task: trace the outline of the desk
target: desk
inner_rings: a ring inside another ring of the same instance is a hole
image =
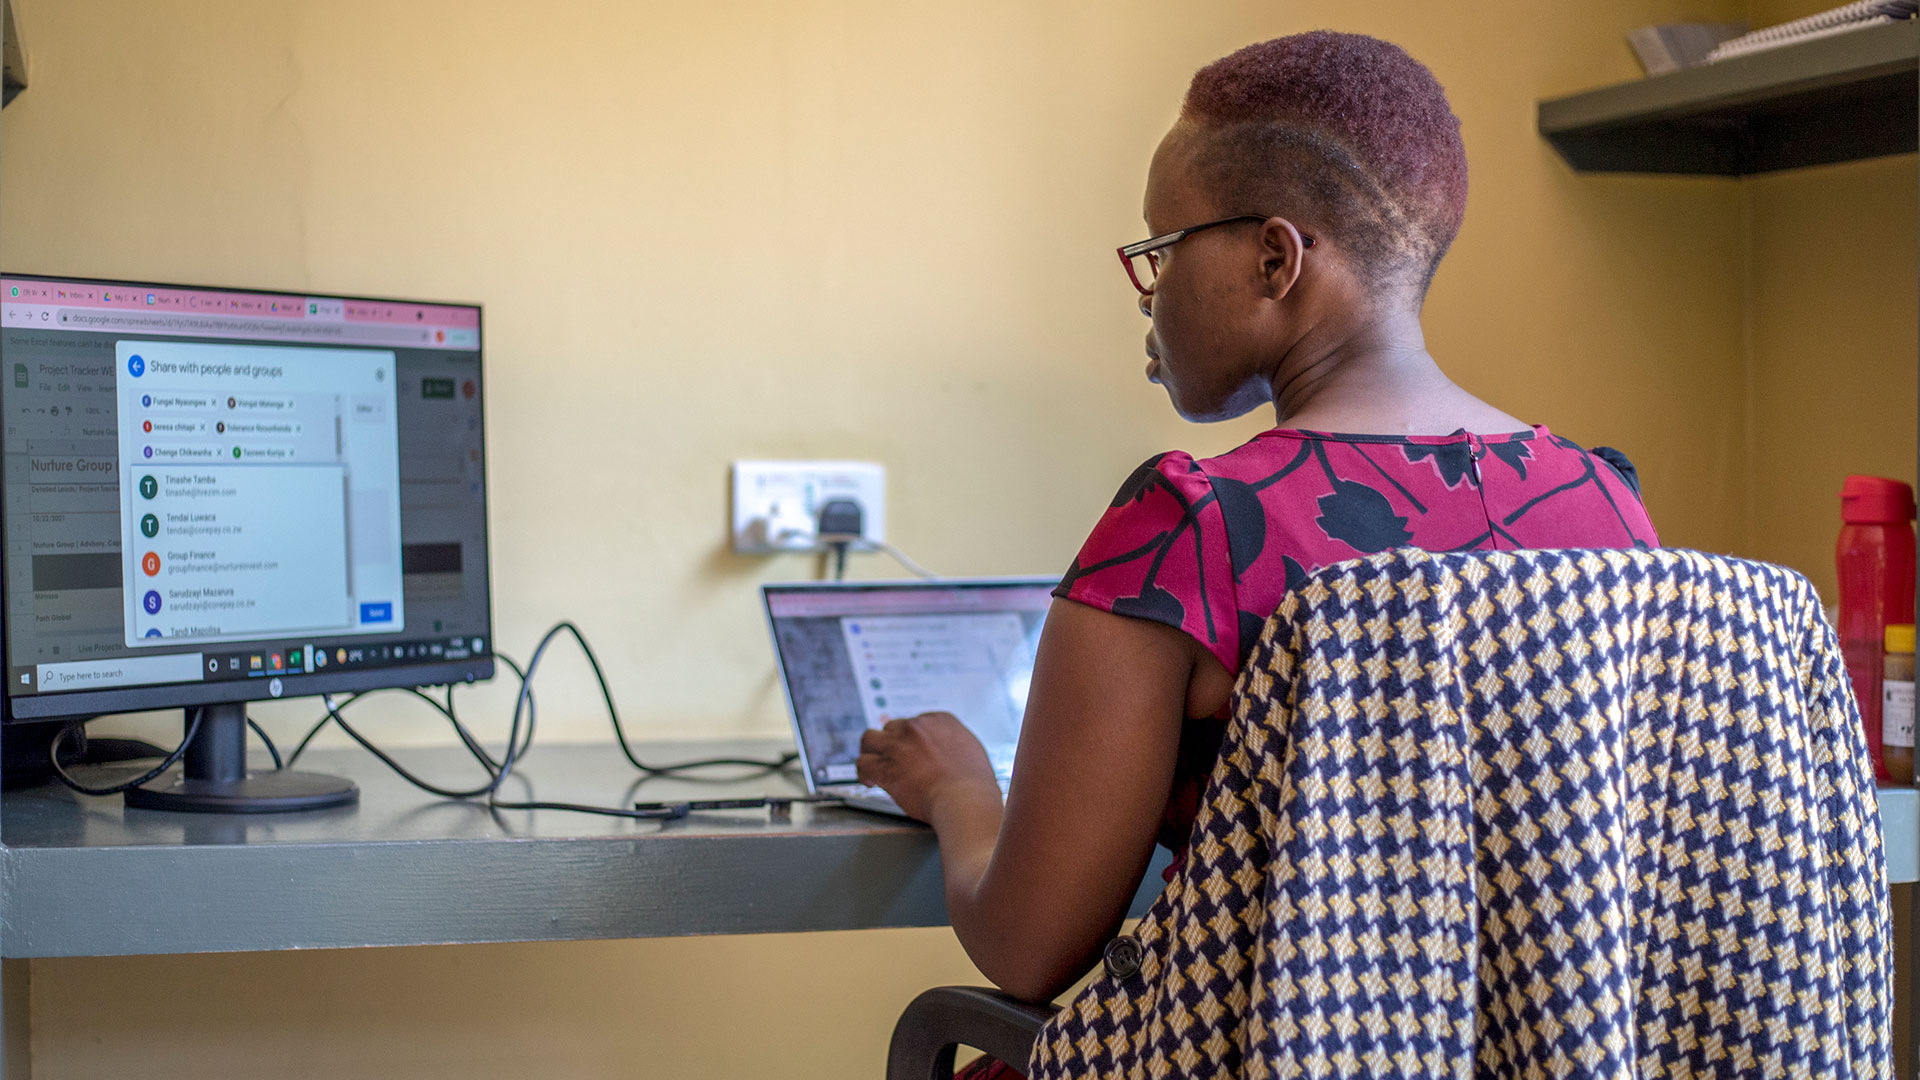
[[[117,799],[84,798],[57,786],[28,789],[0,796],[0,956],[7,958],[4,1048],[14,1054],[25,1046],[25,958],[643,937],[942,925],[946,920],[936,848],[930,830],[904,820],[834,807],[797,805],[787,819],[756,810],[704,813],[673,822],[640,822],[560,812],[489,812],[484,806],[435,799],[413,789],[360,750],[314,751],[302,766],[352,777],[363,789],[358,807],[291,815],[221,816],[126,810]],[[640,781],[611,745],[536,747],[504,795],[602,804],[800,792],[800,780],[792,772],[743,776],[742,770],[714,770],[712,781],[669,778]],[[1881,791],[1890,881],[1920,881],[1920,790]],[[649,762],[718,755],[772,757],[788,748],[783,739],[646,745],[636,751]],[[401,752],[402,762],[445,784],[478,774],[464,750],[436,748]],[[1135,898],[1135,915],[1159,892],[1162,852]]]
[[[1920,790],[1912,788],[1883,788],[1878,791],[1883,833],[1885,839],[1888,879],[1890,884],[1911,884],[1920,881]]]
[[[300,767],[352,777],[362,788],[358,807],[292,814],[206,815],[143,811],[49,786],[8,793],[0,801],[0,956],[26,958],[784,932],[943,925],[947,917],[932,831],[903,819],[836,807],[797,804],[788,818],[760,810],[702,812],[677,821],[639,821],[567,812],[490,811],[480,803],[436,799],[412,788],[362,750],[310,752]],[[660,778],[641,781],[613,745],[540,745],[518,766],[501,797],[622,806],[635,801],[804,793],[799,775],[714,768],[702,779]],[[774,758],[791,747],[781,740],[649,744],[635,750],[642,760],[667,762],[719,755]],[[460,748],[401,751],[402,764],[445,785],[479,781],[479,770]],[[1157,895],[1160,879],[1150,874],[1141,897]]]
[[[203,815],[125,809],[120,800],[84,797],[53,785],[0,795],[0,956],[7,958],[4,1049],[25,1046],[24,959],[33,958],[760,933],[944,925],[947,921],[936,845],[931,830],[906,820],[836,807],[799,804],[784,818],[763,809],[701,813],[676,821],[638,821],[565,812],[490,811],[482,804],[436,799],[410,786],[358,748],[309,752],[300,768],[352,777],[362,787],[359,806],[297,814]],[[501,797],[622,806],[637,800],[679,800],[804,792],[799,775],[716,768],[702,778],[639,779],[615,746],[538,745],[516,769]],[[642,761],[665,762],[724,755],[772,759],[792,747],[785,739],[649,744],[635,748]],[[479,769],[458,747],[399,751],[401,763],[440,784],[478,783]],[[1158,893],[1166,854],[1160,851],[1133,904],[1137,916]]]

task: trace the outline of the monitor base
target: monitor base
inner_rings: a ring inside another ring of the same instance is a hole
[[[182,770],[171,770],[154,781],[125,793],[125,803],[129,808],[212,813],[267,813],[318,809],[357,803],[358,787],[350,780],[329,775],[292,771],[276,771],[254,774],[234,780],[204,780],[187,777]]]
[[[186,750],[182,767],[170,770],[147,784],[125,791],[125,803],[130,808],[209,813],[266,813],[309,810],[357,803],[358,787],[350,780],[329,775],[280,770],[249,774],[246,765],[247,728],[245,703],[236,702],[203,706],[188,712],[187,729],[196,732]],[[199,727],[193,727],[197,710]]]

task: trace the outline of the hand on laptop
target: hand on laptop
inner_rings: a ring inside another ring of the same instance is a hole
[[[909,719],[888,720],[883,728],[867,730],[862,736],[856,765],[860,782],[884,789],[909,817],[931,822],[936,805],[953,794],[977,797],[990,794],[996,806],[1000,801],[1000,788],[987,753],[978,738],[952,714],[932,711]]]

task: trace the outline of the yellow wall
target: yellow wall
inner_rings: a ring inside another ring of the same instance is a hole
[[[1789,565],[1810,575],[1830,603],[1837,602],[1833,550],[1839,523],[1839,491],[1845,474],[1870,473],[1915,482],[1917,409],[1916,281],[1920,272],[1915,229],[1920,226],[1920,180],[1913,155],[1754,178],[1743,189],[1751,224],[1749,336],[1751,353],[1750,514],[1744,553]]]
[[[1749,467],[1750,500],[1743,553],[1793,566],[1812,577],[1829,603],[1837,602],[1833,553],[1839,518],[1838,491],[1848,473],[1868,473],[1916,482],[1916,430],[1920,428],[1920,371],[1914,362],[1920,346],[1915,294],[1920,248],[1915,239],[1920,213],[1920,164],[1912,154],[1893,158],[1804,170],[1748,180],[1741,185],[1748,241]],[[1749,16],[1755,26],[1772,25],[1833,6],[1822,0],[1752,0]]]
[[[1862,308],[1856,347],[1883,363],[1901,440],[1875,469],[1913,470],[1913,158],[1756,183],[1573,175],[1532,131],[1535,100],[1636,76],[1623,34],[1645,23],[1742,13],[1742,3],[1629,0],[1603,5],[1219,0],[1199,6],[1128,0],[712,0],[699,4],[209,0],[14,0],[34,79],[0,125],[0,257],[8,269],[484,301],[487,306],[496,640],[523,653],[554,618],[575,618],[598,644],[633,728],[654,737],[783,731],[753,586],[814,571],[808,559],[742,560],[724,549],[726,462],[748,456],[867,457],[890,467],[890,537],[932,568],[966,574],[1060,569],[1113,488],[1138,459],[1169,446],[1217,452],[1265,422],[1188,428],[1140,376],[1143,325],[1111,248],[1143,234],[1138,208],[1144,164],[1193,68],[1250,40],[1326,25],[1393,38],[1435,69],[1462,116],[1474,177],[1466,227],[1428,302],[1430,344],[1455,377],[1510,411],[1636,458],[1667,542],[1812,560],[1831,547],[1830,483],[1857,403],[1828,372],[1823,304]],[[35,963],[35,1058],[40,1077],[92,1076],[136,1062],[156,1076],[738,1075],[763,1067],[803,1076],[872,1074],[894,1012],[916,986],[975,978],[944,929],[848,935]],[[543,739],[604,739],[583,665],[561,656],[543,679]],[[371,722],[387,742],[447,740],[399,702]],[[1821,439],[1817,469],[1773,436],[1798,409]],[[259,714],[288,733],[313,710],[286,704]],[[1862,251],[1890,292],[1859,280]],[[475,711],[505,702],[499,689],[474,695]]]
[[[1740,406],[1723,391],[1738,374],[1739,206],[1734,188],[1713,181],[1575,178],[1532,131],[1534,100],[1634,74],[1623,30],[1682,6],[1642,1],[1572,16],[1557,6],[1513,1],[1469,25],[1444,5],[1213,3],[1202,17],[1168,4],[1010,0],[964,5],[846,0],[721,0],[700,4],[391,2],[17,0],[34,85],[7,113],[0,240],[10,269],[475,300],[487,304],[496,640],[521,654],[553,619],[574,617],[613,663],[616,691],[643,735],[697,735],[785,729],[752,588],[761,580],[813,574],[813,560],[736,558],[725,547],[727,462],[747,456],[864,457],[890,466],[890,538],[933,569],[963,574],[1063,569],[1112,490],[1140,458],[1171,446],[1218,452],[1271,422],[1260,417],[1210,429],[1183,425],[1141,375],[1143,323],[1111,248],[1139,236],[1143,167],[1195,66],[1250,40],[1329,23],[1399,39],[1441,74],[1463,116],[1474,181],[1466,227],[1429,300],[1431,344],[1459,379],[1511,410],[1581,440],[1620,445],[1644,465],[1656,519],[1669,538],[1715,548],[1737,541]],[[548,738],[605,738],[583,667],[561,656],[542,687]],[[446,739],[429,715],[398,698],[380,728],[389,741]],[[314,710],[286,705],[263,713],[287,727]],[[859,573],[896,572],[865,555]]]
[[[978,982],[978,976],[954,958],[950,932],[889,930],[760,937],[691,938],[641,942],[586,942],[76,960],[33,964],[34,1079],[130,1076],[296,1080],[429,1080],[617,1078],[878,1077],[892,1019],[912,996],[935,982]]]

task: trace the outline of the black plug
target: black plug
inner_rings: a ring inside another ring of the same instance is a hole
[[[864,536],[864,512],[859,503],[848,499],[833,499],[826,502],[819,511],[817,533],[820,540],[828,545],[835,557],[835,581],[844,579],[847,550],[849,543]]]

